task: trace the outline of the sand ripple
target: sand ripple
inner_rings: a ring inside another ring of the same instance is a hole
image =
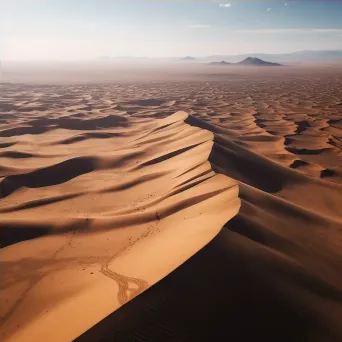
[[[1,340],[11,341],[44,340],[55,341],[72,340],[102,319],[167,275],[215,237],[225,223],[238,212],[240,206],[237,183],[228,177],[216,174],[208,161],[213,144],[213,133],[185,124],[188,114],[179,112],[160,120],[131,118],[123,113],[105,115],[100,112],[85,111],[83,103],[71,111],[68,107],[49,113],[35,108],[20,115],[16,111],[0,129],[2,174],[0,182],[1,250]],[[60,325],[67,326],[74,316],[83,317],[72,329],[60,329]],[[142,101],[139,105],[151,105]],[[57,330],[52,337],[51,330]],[[73,111],[82,111],[74,115]]]
[[[2,337],[24,340],[28,333],[34,339],[56,332],[55,341],[69,340],[91,328],[76,341],[208,341],[260,339],[266,341],[341,341],[342,295],[341,138],[341,83],[341,69],[293,69],[289,67],[278,71],[251,71],[239,74],[202,73],[167,77],[171,80],[120,84],[57,86],[39,86],[7,85],[1,98],[0,157],[0,226],[2,230],[1,270],[1,295]],[[233,219],[239,207],[236,182],[240,186],[241,210]],[[218,233],[223,224],[225,228],[206,247],[196,252]],[[70,317],[76,317],[69,332],[59,327],[70,326]],[[120,310],[114,310],[128,301]]]

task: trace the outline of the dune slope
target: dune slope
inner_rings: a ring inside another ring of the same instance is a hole
[[[100,230],[106,237],[129,230],[138,215],[143,228],[153,212],[158,223],[152,231],[158,230],[161,223],[177,221],[183,224],[168,226],[164,231],[181,236],[191,227],[199,226],[211,233],[218,220],[235,206],[230,201],[221,203],[222,174],[238,183],[241,208],[212,241],[178,268],[116,311],[101,312],[100,316],[108,316],[77,338],[76,342],[97,341],[141,342],[244,341],[320,341],[337,342],[342,341],[342,256],[341,175],[342,67],[332,65],[323,67],[249,68],[233,72],[213,67],[149,72],[137,75],[132,71],[123,71],[125,82],[116,81],[119,73],[107,74],[115,84],[52,86],[4,85],[5,93],[1,99],[0,166],[2,199],[1,224],[7,246],[0,253],[27,243],[38,240],[67,238],[75,232],[76,238],[97,237],[82,245],[82,254],[101,241]],[[104,301],[87,303],[88,283],[95,277],[123,275],[136,282],[123,292],[131,299],[147,284],[137,280],[153,281],[134,272],[124,273],[114,261],[115,267],[86,266],[80,282],[85,292],[73,287],[67,297],[75,299],[82,293],[83,312],[71,321],[71,329],[98,310],[102,310]],[[201,225],[188,225],[180,216],[175,184],[189,190]],[[141,194],[142,208],[130,197],[132,186],[135,194],[154,192],[150,185],[155,183],[159,192],[149,200]],[[21,270],[17,262],[7,263],[10,282],[12,272],[23,273],[31,259],[21,259]],[[147,267],[165,256],[164,235],[159,235],[162,248]],[[75,245],[72,240],[56,257],[72,255]],[[22,330],[8,318],[4,326],[11,334]],[[203,220],[199,200],[212,214]],[[73,276],[74,268],[67,274],[71,284],[80,284]],[[24,291],[25,279],[10,290]],[[188,245],[174,251],[189,251],[189,239],[179,239]],[[138,210],[133,214],[126,205],[130,200]],[[69,302],[58,293],[53,298],[65,304]],[[186,111],[190,115],[179,114],[171,119],[167,117],[178,111]],[[43,307],[46,302],[54,303],[49,296],[47,301],[34,301]],[[195,189],[208,181],[213,182],[209,187]],[[143,234],[143,230],[135,225],[134,232]],[[211,194],[206,200],[200,196],[204,193]],[[45,318],[43,308],[37,318]],[[171,179],[172,170],[180,177]],[[155,168],[146,175],[140,171]],[[115,297],[109,303],[119,305]],[[97,254],[109,257],[102,250]],[[162,259],[164,268],[169,263]],[[53,177],[55,184],[48,184]],[[50,220],[58,214],[58,220]]]
[[[342,341],[342,300],[342,227],[341,204],[342,193],[340,173],[341,167],[340,123],[342,118],[340,102],[342,78],[340,69],[297,70],[269,71],[264,74],[224,75],[207,75],[207,82],[161,82],[154,86],[136,85],[130,96],[152,99],[154,88],[158,97],[172,102],[172,108],[183,108],[191,114],[185,122],[214,133],[214,145],[209,159],[214,170],[238,180],[242,205],[239,214],[231,220],[212,242],[164,279],[80,337],[76,342],[95,341],[212,341],[231,340],[248,341],[258,339],[265,341]],[[166,115],[170,109],[162,105],[158,108],[129,106],[127,102],[121,108],[129,111],[132,116]]]
[[[1,270],[1,320],[0,335],[2,341],[69,341],[75,338],[171,272],[215,237],[225,223],[237,213],[240,206],[237,183],[226,176],[215,174],[208,160],[213,144],[213,133],[185,124],[186,113],[178,112],[164,119],[141,120],[118,115],[66,115],[56,118],[41,114],[27,119],[24,114],[18,121],[9,119],[0,131],[3,146],[0,157],[3,167],[0,184]]]

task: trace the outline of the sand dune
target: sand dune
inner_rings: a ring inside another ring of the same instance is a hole
[[[0,154],[0,227],[2,232],[1,271],[1,339],[12,341],[32,340],[79,341],[208,341],[261,339],[267,341],[340,341],[342,337],[342,250],[341,105],[342,74],[339,68],[269,70],[217,75],[209,68],[206,73],[193,71],[152,82],[146,74],[144,82],[89,85],[45,86],[6,85],[1,99]]]
[[[0,209],[2,237],[1,264],[1,340],[11,341],[44,340],[55,341],[72,340],[172,271],[214,238],[228,219],[236,215],[239,209],[238,188],[235,181],[212,171],[208,159],[213,143],[213,133],[185,124],[186,113],[178,112],[164,119],[144,121],[113,115],[74,119],[72,114],[56,119],[43,115],[39,118],[29,119],[22,115],[17,127],[8,129],[5,123],[0,130],[1,137],[16,141],[15,145],[5,145],[0,154],[1,162],[12,170],[10,176],[3,171],[0,185]],[[74,317],[79,317],[78,322],[68,329],[61,329]],[[32,138],[32,131],[39,135],[38,139]]]

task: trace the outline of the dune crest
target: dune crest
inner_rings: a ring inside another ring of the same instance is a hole
[[[90,118],[66,113],[64,117],[56,118],[49,114],[42,117],[31,117],[0,128],[2,164],[0,186],[0,226],[2,233],[0,256],[1,260],[0,315],[0,340],[5,341],[69,341],[75,338],[174,270],[215,237],[226,222],[238,213],[240,205],[237,182],[214,172],[208,160],[213,144],[213,133],[184,123],[188,116],[185,112],[178,112],[163,119],[142,119],[125,116],[125,112],[104,116],[99,112],[97,117],[92,113]]]
[[[340,206],[342,190],[341,127],[341,67],[240,68],[234,73],[225,68],[201,70],[188,66],[175,72],[120,70],[90,76],[90,84],[73,83],[70,73],[64,75],[65,85],[0,84],[0,197],[0,272],[1,276],[0,299],[0,340],[42,340],[38,335],[69,341],[75,335],[77,342],[114,341],[249,341],[254,340],[286,342],[342,341],[342,295],[342,220]],[[227,218],[233,216],[239,206],[236,183],[240,186],[241,209],[207,245]],[[50,84],[58,81],[50,74],[45,76]]]

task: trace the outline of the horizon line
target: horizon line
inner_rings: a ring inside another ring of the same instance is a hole
[[[179,56],[133,56],[111,55],[100,55],[95,57],[87,58],[79,58],[51,59],[3,59],[2,60],[0,56],[0,62],[73,62],[82,61],[86,62],[100,60],[127,59],[142,59],[146,60],[177,59],[177,60],[182,59],[189,57],[197,59],[211,58],[221,56],[227,56],[234,57],[250,55],[248,56],[252,57],[255,55],[269,55],[274,56],[285,55],[289,55],[304,52],[342,52],[342,48],[339,49],[329,50],[296,50],[291,52],[277,53],[258,52],[242,53],[231,54],[225,53],[219,53],[208,55],[191,55],[191,54]]]

